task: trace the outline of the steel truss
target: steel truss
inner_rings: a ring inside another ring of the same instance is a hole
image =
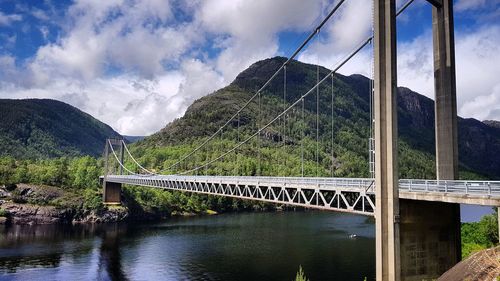
[[[212,195],[216,195],[274,203],[318,209],[339,211],[373,216],[375,196],[372,179],[315,178],[243,177],[211,176],[152,176],[108,175],[107,181],[125,184],[145,186],[198,193]]]

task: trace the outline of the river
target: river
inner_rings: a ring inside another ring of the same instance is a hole
[[[231,280],[293,280],[300,264],[311,281],[336,280],[373,280],[375,275],[375,245],[373,220],[363,216],[331,212],[310,211],[305,212],[249,213],[228,214],[212,216],[173,218],[160,223],[65,226],[60,225],[14,226],[0,228],[0,280]],[[349,234],[356,234],[357,238],[350,238]]]

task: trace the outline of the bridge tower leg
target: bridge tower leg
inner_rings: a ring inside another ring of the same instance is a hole
[[[124,149],[121,140],[115,139],[107,139],[106,143],[104,155],[105,165],[104,170],[105,168],[103,183],[103,200],[105,204],[121,204],[121,183],[107,182],[107,178],[109,171],[110,166],[109,163],[109,157],[110,157],[109,153],[112,148],[111,146],[115,145],[120,147],[119,154],[120,152],[120,160],[123,164]],[[121,165],[119,165],[120,175],[123,171]]]
[[[401,200],[400,204],[401,210],[401,252],[402,280],[434,280],[461,260],[460,221],[460,204],[405,200]],[[452,180],[458,178],[458,156],[457,121],[455,67],[452,0],[428,0],[433,6],[432,14],[433,26],[435,97],[435,125],[436,147],[436,172],[438,180]]]
[[[374,84],[375,88],[374,101],[375,124],[374,128],[375,136],[375,173],[376,195],[376,280],[381,281],[400,281],[399,226],[399,209],[397,143],[397,102],[396,98],[397,84],[396,53],[396,43],[395,0],[374,0],[374,49],[375,63]]]
[[[458,262],[461,258],[460,243],[460,210],[458,204],[441,203],[405,200],[399,200],[398,191],[397,139],[396,64],[396,43],[395,0],[374,0],[374,8],[375,96],[374,102],[375,120],[375,170],[376,192],[376,258],[377,280],[413,280],[434,279]],[[428,0],[433,6],[433,31],[435,82],[436,144],[437,178],[441,180],[456,179],[458,175],[458,157],[456,92],[452,0]]]

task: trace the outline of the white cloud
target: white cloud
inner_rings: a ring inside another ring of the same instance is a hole
[[[238,73],[249,66],[257,60],[275,55],[278,51],[277,32],[282,31],[303,31],[311,29],[311,23],[317,19],[321,11],[322,1],[313,1],[287,0],[271,1],[261,0],[251,1],[239,0],[231,1],[212,0],[203,2],[196,16],[202,26],[216,36],[220,36],[219,40],[224,48],[215,61],[217,70],[222,73],[226,81],[232,81]]]
[[[182,115],[188,106],[196,99],[230,83],[238,73],[257,60],[276,55],[278,51],[277,32],[285,30],[300,31],[310,28],[310,23],[318,17],[321,0],[309,3],[297,0],[272,2],[260,0],[252,2],[244,1],[208,1],[176,4],[176,8],[193,15],[191,20],[182,22],[175,21],[172,4],[165,0],[134,1],[114,0],[107,1],[91,0],[79,0],[70,6],[66,14],[65,27],[58,40],[40,47],[33,58],[17,68],[10,58],[5,58],[5,67],[0,95],[7,97],[39,97],[59,99],[74,105],[111,125],[121,133],[139,135],[152,133],[164,127],[166,123]],[[219,43],[220,53],[209,59],[202,47],[208,40]],[[23,81],[17,81],[12,77],[23,71]],[[193,59],[191,55],[199,55],[205,59]],[[44,15],[37,13],[39,18]]]
[[[476,30],[458,37],[456,49],[457,79],[457,87],[458,105],[459,113],[466,117],[473,117],[481,120],[486,119],[491,119],[500,120],[500,87],[500,80],[498,75],[500,72],[500,25],[494,25],[492,26],[484,26]],[[488,102],[488,98],[492,101],[498,102]]]
[[[182,116],[186,109],[194,100],[215,90],[223,86],[223,81],[221,77],[207,66],[198,60],[187,60],[181,66],[179,74],[172,76],[168,76],[151,83],[135,85],[135,88],[140,91],[145,91],[149,93],[145,97],[132,100],[128,103],[121,117],[117,122],[119,130],[125,134],[136,135],[141,135],[144,131],[152,133],[163,127],[168,122],[175,118]],[[168,95],[163,95],[159,93],[173,93]]]
[[[48,14],[43,10],[36,8],[34,8],[31,13],[34,17],[40,20],[45,21],[49,20],[50,18]]]
[[[397,47],[398,55],[397,59],[398,69],[398,85],[407,87],[430,98],[434,98],[434,84],[432,34],[430,30],[408,42],[400,42]]]
[[[17,14],[12,14],[8,15],[0,11],[0,26],[7,26],[11,24],[16,21],[20,21],[22,20],[22,16]]]
[[[345,59],[357,46],[370,36],[372,13],[372,1],[368,0],[352,0],[345,2],[338,12],[319,34],[319,38],[315,39],[309,48],[299,56],[299,60],[309,63],[321,65],[331,69],[338,65],[338,63]],[[370,77],[371,71],[370,63],[371,57],[370,47],[367,47],[338,71],[341,73],[347,74],[354,73],[359,73]]]
[[[56,40],[41,46],[33,57],[19,64],[10,56],[0,56],[0,96],[15,98],[38,97],[59,99],[78,107],[110,125],[122,134],[141,135],[153,133],[184,113],[187,107],[196,99],[230,83],[237,74],[256,61],[278,54],[280,48],[277,33],[284,31],[302,32],[311,30],[332,6],[332,1],[322,0],[311,1],[291,0],[268,1],[264,0],[249,1],[239,0],[230,1],[218,0],[174,2],[159,0],[138,1],[122,0],[76,0],[66,12],[65,26]],[[485,26],[465,34],[457,33],[457,74],[460,114],[483,119],[490,118],[500,119],[500,108],[492,103],[498,103],[500,90],[495,75],[499,73],[499,25]],[[302,61],[320,64],[330,68],[337,63],[370,34],[372,13],[372,0],[351,0],[345,2],[339,13],[322,29],[319,39],[314,41],[300,57]],[[398,47],[399,84],[433,97],[432,34],[428,32],[409,42],[402,42]],[[340,70],[343,74],[360,73],[369,76],[371,71],[372,50],[368,47]],[[206,44],[212,44],[210,52],[206,48]],[[0,26],[5,15],[0,14]]]
[[[170,100],[177,93],[184,78],[181,73],[175,71],[163,75],[153,80],[140,79],[126,75],[105,79],[98,78],[88,82],[84,82],[72,79],[59,79],[41,88],[22,88],[11,85],[3,85],[0,94],[3,98],[50,98],[60,100],[77,107],[110,125],[116,130],[124,134],[140,135],[152,133],[162,127],[169,121],[171,116],[179,116],[181,108],[175,108],[175,102]]]
[[[482,7],[487,4],[487,0],[458,0],[456,4],[455,5],[455,10],[459,12],[464,11],[470,9],[477,9]],[[492,0],[495,1],[497,0]]]
[[[133,2],[117,0],[111,1],[79,1],[69,8],[69,15],[68,22],[72,22],[66,35],[56,42],[47,44],[39,49],[31,66],[36,79],[35,84],[42,85],[50,79],[47,74],[89,80],[101,77],[108,68],[122,68],[126,71],[131,71],[143,77],[153,78],[157,74],[163,72],[162,64],[166,60],[178,58],[187,48],[188,44],[187,40],[194,37],[184,36],[188,30],[181,28],[177,29],[160,25],[172,16],[169,3],[165,1],[158,1],[154,0]]]
[[[472,117],[480,120],[489,119],[500,120],[500,82],[498,75],[500,71],[500,25],[482,26],[467,32],[455,32],[456,42],[455,48],[456,66],[457,100],[458,114],[464,117]],[[434,98],[434,87],[432,35],[430,30],[412,41],[398,45],[398,84],[412,89],[431,98]]]

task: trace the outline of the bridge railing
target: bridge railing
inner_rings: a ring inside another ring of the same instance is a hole
[[[123,178],[143,180],[169,180],[199,182],[231,182],[254,185],[259,184],[266,184],[272,186],[288,186],[298,188],[310,188],[321,187],[322,189],[351,188],[354,190],[364,189],[366,193],[375,193],[375,186],[372,178],[342,178],[288,177],[267,177],[245,176],[194,176],[172,175],[158,175],[145,177],[139,176],[123,176],[109,175],[109,179],[118,178]],[[500,197],[500,181],[473,181],[451,180],[433,180],[411,179],[399,179],[399,190],[402,191],[432,193],[439,193],[460,195],[483,196]]]
[[[312,186],[320,186],[323,188],[354,188],[363,189],[369,193],[373,193],[374,189],[373,180],[364,178],[341,178],[311,177],[312,178],[304,177],[268,177],[246,176],[195,176],[169,175],[161,176],[160,174],[155,176],[147,177],[150,179],[165,179],[201,182],[208,181],[206,182],[221,181],[226,182],[231,181],[243,183],[256,183],[273,185],[273,184],[282,186],[285,185],[301,185],[305,188]],[[138,177],[136,178],[143,179],[143,177]],[[134,176],[126,176],[129,177],[136,177]]]
[[[399,182],[400,190],[404,190],[412,192],[435,192],[453,194],[478,195],[481,196],[500,196],[500,181],[473,181],[451,180],[430,180],[408,179],[401,179]]]

